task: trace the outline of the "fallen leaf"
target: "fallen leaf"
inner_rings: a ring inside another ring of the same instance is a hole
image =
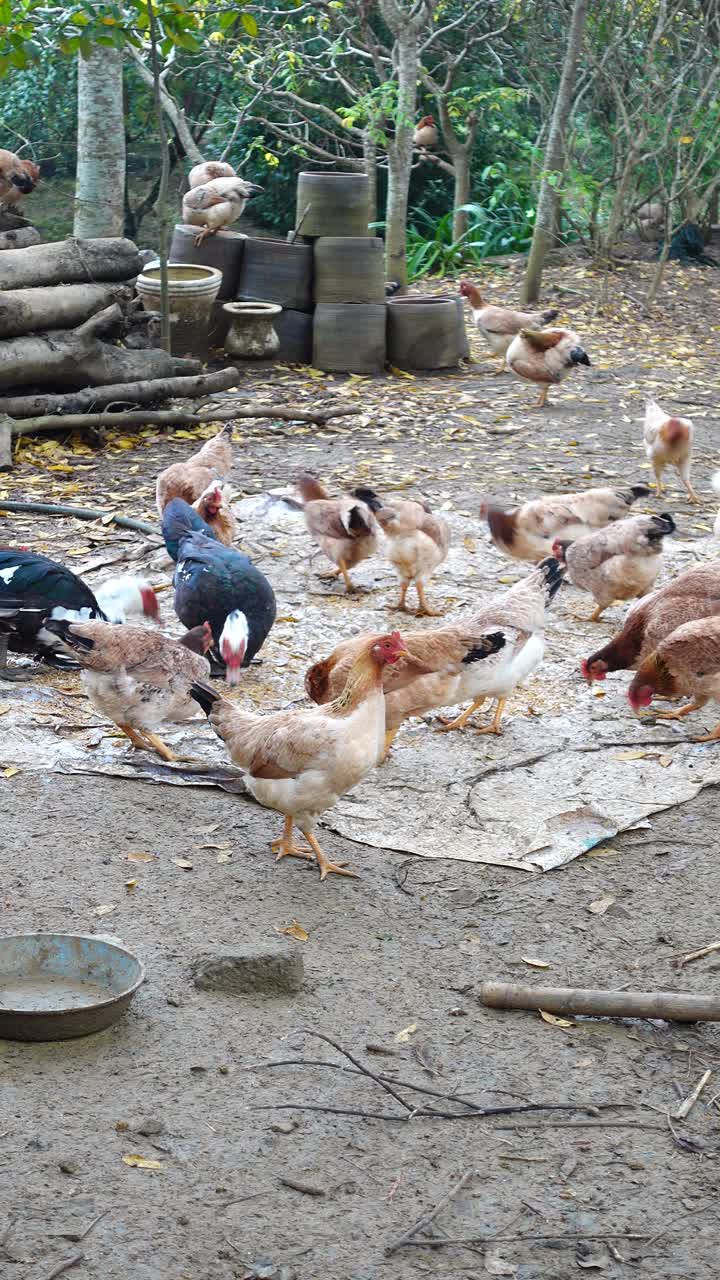
[[[11,710],[11,704],[0,704],[0,716],[5,714]]]
[[[405,1043],[409,1041],[411,1037],[417,1030],[417,1023],[412,1023],[400,1031],[395,1036],[395,1041],[398,1043]]]
[[[552,967],[550,963],[544,961],[539,959],[527,957],[521,955],[520,959],[526,964],[531,967],[539,969],[548,969]]]
[[[99,917],[103,917],[111,913],[116,910],[117,904],[102,904],[93,909],[93,914]]]
[[[301,924],[294,919],[291,924],[283,928],[276,928],[276,932],[293,938],[299,941],[306,942],[309,938],[309,934]]]
[[[20,769],[15,767],[6,767],[2,772],[2,776],[9,779],[21,772]]]
[[[565,1018],[554,1015],[543,1010],[538,1010],[539,1014],[542,1020],[549,1024],[563,1028],[571,1028],[576,1025],[573,1021]]]
[[[673,757],[669,755],[660,755],[658,758],[658,762],[661,766],[665,768],[670,766],[673,762]]]
[[[121,1157],[123,1163],[131,1167],[144,1169],[159,1170],[163,1169],[162,1163],[156,1160],[147,1158],[136,1154],[129,1154]]]
[[[648,753],[643,749],[633,749],[618,753],[614,757],[614,759],[622,761],[633,761],[645,758]]]
[[[391,365],[388,366],[390,374],[396,377],[408,380],[415,380],[415,375]]]
[[[138,884],[138,879],[130,879],[125,882],[125,888],[128,893],[133,893]]]
[[[225,852],[220,852],[217,856],[216,860],[217,864],[227,864],[232,862],[232,854]]]
[[[600,898],[589,904],[588,909],[591,913],[598,915],[604,915],[610,907],[616,900],[615,896],[609,893],[604,895]]]
[[[193,863],[190,859],[182,858],[172,858],[171,860],[175,865],[184,870],[193,870]]]
[[[153,862],[157,856],[149,852],[141,851],[132,851],[126,855],[128,860],[134,863],[148,863]]]

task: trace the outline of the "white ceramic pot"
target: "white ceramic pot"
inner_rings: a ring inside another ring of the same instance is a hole
[[[194,356],[206,360],[208,351],[208,337],[213,305],[222,284],[222,272],[215,268],[198,264],[168,262],[168,284],[172,354],[176,356]],[[160,262],[156,261],[148,264],[136,281],[136,288],[146,311],[160,311]]]
[[[230,321],[230,326],[224,342],[224,349],[228,355],[246,359],[258,359],[269,358],[278,352],[280,345],[279,338],[273,326],[274,319],[281,313],[283,308],[276,303],[235,301],[224,304],[223,309]]]

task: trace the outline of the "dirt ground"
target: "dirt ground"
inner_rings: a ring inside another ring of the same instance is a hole
[[[677,971],[671,957],[715,940],[718,890],[716,792],[714,787],[557,871],[538,876],[442,858],[432,861],[341,839],[325,825],[321,841],[332,858],[345,854],[362,878],[319,882],[313,867],[270,857],[278,819],[248,800],[213,789],[0,768],[1,931],[49,930],[111,933],[141,955],[149,974],[127,1017],[110,1031],[61,1045],[0,1042],[0,1276],[5,1280],[57,1276],[60,1264],[82,1255],[67,1275],[80,1280],[406,1280],[437,1276],[564,1280],[587,1268],[611,1276],[708,1280],[717,1275],[719,1034],[713,1025],[580,1020],[570,1027],[548,1024],[534,1013],[489,1011],[477,999],[484,979],[711,994],[720,962],[714,954]],[[244,497],[286,484],[300,465],[312,465],[334,486],[369,481],[382,492],[422,490],[464,530],[482,493],[508,498],[646,478],[639,423],[646,391],[697,420],[696,481],[704,506],[692,510],[674,483],[662,508],[675,512],[682,539],[707,558],[715,510],[708,479],[718,460],[713,435],[720,405],[714,272],[672,269],[656,318],[639,319],[637,303],[651,268],[629,267],[615,278],[605,314],[593,314],[600,281],[576,260],[549,272],[545,296],[582,335],[594,364],[553,393],[545,414],[528,412],[532,391],[509,377],[495,379],[477,342],[477,362],[460,374],[356,382],[306,371],[264,370],[246,375],[247,393],[288,399],[351,396],[364,413],[320,428],[260,422],[239,429],[233,482]],[[150,518],[156,471],[193,449],[189,440],[150,431],[111,439],[100,452],[70,440],[24,443],[14,472],[0,478],[0,497],[54,498]],[[234,997],[197,990],[188,973],[198,954],[273,941],[295,920],[306,930],[304,987],[296,996]],[[274,583],[283,623],[256,680],[285,671],[280,686],[300,697],[307,642],[297,580],[285,577],[282,550],[264,551],[259,532],[243,523],[242,536]],[[1,537],[82,565],[138,543],[108,527],[6,516]],[[344,1061],[317,1033],[340,1043],[372,1072],[443,1094],[401,1093],[411,1104],[454,1110],[446,1095],[462,1094],[484,1109],[544,1103],[569,1109],[443,1119],[413,1115],[373,1080],[317,1064]],[[372,607],[379,622],[395,590],[392,574],[375,562],[360,574],[364,586],[379,583],[373,599],[308,599],[308,609],[328,609],[320,657]],[[446,1241],[496,1237],[491,1245],[406,1246],[388,1251],[472,1171],[465,1185],[428,1230]],[[454,609],[478,592],[499,589],[483,567],[459,586],[440,573],[431,591]],[[504,752],[532,721],[518,694],[501,740],[468,737],[479,759]],[[577,592],[551,624],[554,649],[580,625],[587,639],[611,635],[621,610],[595,628],[573,621]],[[706,1069],[713,1075],[686,1122],[669,1118]],[[514,298],[513,266],[489,281],[494,296]],[[621,739],[628,719],[618,679],[611,689]],[[399,757],[408,760],[417,726],[398,738]],[[582,683],[576,671],[567,684],[581,717]],[[158,1170],[127,1166],[129,1153],[158,1162]],[[588,909],[607,894],[616,900],[606,915]],[[127,861],[138,850],[157,855],[151,864]],[[0,703],[12,698],[17,687],[4,683]]]

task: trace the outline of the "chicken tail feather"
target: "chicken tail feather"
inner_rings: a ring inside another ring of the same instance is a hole
[[[382,500],[376,492],[372,488],[358,487],[353,490],[353,496],[358,498],[363,502],[374,512],[381,510],[383,506]]]
[[[548,557],[538,564],[539,570],[543,572],[546,594],[546,604],[549,605],[562,584],[565,572],[565,567],[556,557]]]

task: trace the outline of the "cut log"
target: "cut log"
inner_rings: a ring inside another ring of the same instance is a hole
[[[524,1009],[548,1012],[558,1015],[580,1015],[602,1017],[659,1019],[686,1022],[710,1020],[720,1022],[720,1000],[711,994],[703,995],[658,991],[648,992],[536,987],[504,982],[489,981],[481,984],[479,996],[482,1005],[504,1009]]]
[[[16,229],[0,232],[0,251],[15,249],[22,249],[41,243],[41,238],[40,234],[35,227],[28,226]]]
[[[215,392],[225,391],[237,384],[241,374],[235,367],[219,371],[187,377],[169,377],[146,381],[131,382],[89,388],[65,394],[42,394],[0,398],[0,413],[16,419],[42,415],[75,414],[101,409],[111,405],[117,408],[122,405],[131,407],[140,404],[151,404],[178,398],[201,398]]]
[[[12,468],[12,432],[10,419],[6,417],[0,417],[0,470],[6,470]]]
[[[201,361],[176,359],[161,350],[127,350],[101,341],[97,335],[121,327],[123,318],[120,306],[114,304],[89,318],[82,326],[72,330],[56,330],[41,334],[26,335],[0,342],[0,388],[9,389],[25,386],[78,388],[183,375],[199,374],[202,370]]]
[[[29,246],[25,248],[9,249],[0,255],[0,290],[62,284],[128,280],[138,275],[143,270],[143,260],[132,241],[122,238],[78,240],[71,238],[64,241]]]
[[[108,308],[113,302],[131,303],[133,290],[125,284],[72,284],[12,290],[0,293],[0,338],[8,338],[50,329],[63,329],[75,326],[100,310]]]
[[[180,427],[253,418],[263,418],[323,424],[335,417],[360,414],[364,411],[361,406],[336,405],[319,408],[315,410],[285,405],[258,404],[253,406],[237,406],[231,409],[217,409],[211,406],[199,413],[188,413],[181,410],[142,410],[123,412],[105,412],[71,415],[54,415],[12,420],[12,436],[53,431],[76,430],[94,430],[152,425]]]

